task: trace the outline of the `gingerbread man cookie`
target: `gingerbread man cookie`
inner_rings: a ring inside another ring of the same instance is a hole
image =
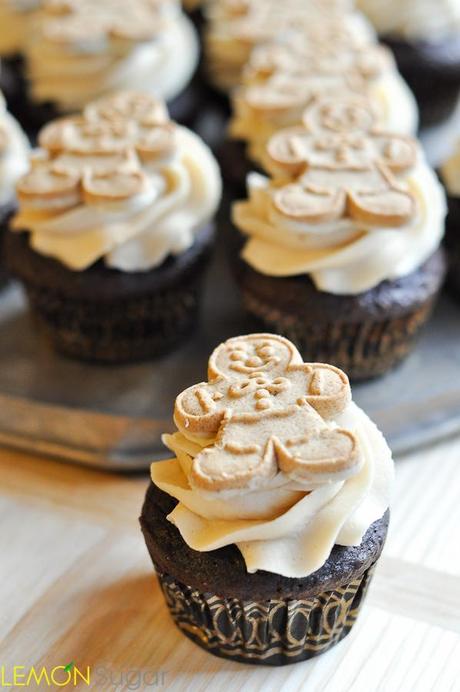
[[[143,169],[144,164],[158,164],[175,154],[175,125],[170,122],[164,105],[152,97],[134,92],[119,92],[88,105],[83,114],[59,119],[46,126],[39,135],[39,144],[44,153],[32,161],[31,170],[18,182],[17,193],[23,204],[44,201],[61,209],[70,208],[84,201],[88,204],[123,201],[143,193],[147,185],[147,177]]]
[[[175,407],[175,421],[179,429],[196,436],[215,437],[214,445],[205,448],[194,458],[190,479],[191,485],[212,491],[251,487],[273,477],[280,471],[292,478],[307,480],[313,483],[346,478],[359,470],[362,460],[358,441],[352,432],[327,424],[329,420],[344,410],[351,398],[348,379],[342,371],[330,365],[304,363],[297,349],[285,338],[268,334],[254,334],[228,340],[214,351],[209,361],[208,382],[192,386],[177,397]]]
[[[266,111],[306,107],[312,99],[333,92],[336,96],[342,94],[366,94],[371,81],[379,76],[393,64],[388,50],[380,46],[359,46],[351,35],[338,22],[330,21],[314,27],[307,32],[307,36],[293,36],[289,42],[273,42],[255,48],[244,71],[243,79],[248,85],[240,91],[240,96],[254,110]]]
[[[342,98],[332,100],[320,98],[305,111],[303,126],[281,130],[268,141],[266,167],[276,177],[292,179],[292,183],[276,186],[273,192],[273,203],[278,212],[291,219],[315,223],[348,217],[372,226],[395,227],[409,223],[415,214],[415,200],[411,192],[402,185],[397,175],[408,171],[416,163],[417,151],[415,141],[408,137],[382,132],[376,127],[376,116],[366,99]]]
[[[169,0],[104,0],[45,0],[40,18],[42,33],[47,40],[68,45],[94,42],[122,40],[137,43],[151,40],[157,36],[164,24],[163,14],[168,5],[173,5]]]

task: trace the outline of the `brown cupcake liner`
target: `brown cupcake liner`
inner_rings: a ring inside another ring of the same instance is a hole
[[[279,666],[307,660],[324,653],[344,638],[351,630],[357,618],[374,570],[375,563],[360,576],[349,583],[306,599],[276,599],[257,601],[226,598],[210,593],[203,593],[185,585],[166,574],[157,574],[167,605],[176,624],[183,633],[201,647],[216,656],[245,663]]]
[[[148,294],[137,296],[111,303],[73,299],[60,294],[59,290],[25,283],[25,287],[33,317],[54,348],[65,355],[83,360],[105,363],[131,362],[158,356],[167,352],[195,327],[198,319],[201,278],[200,274],[187,277],[173,286]]]
[[[246,310],[260,322],[265,330],[281,334],[295,343],[306,362],[327,362],[345,370],[351,379],[360,380],[369,379],[383,374],[393,368],[411,352],[421,329],[430,317],[435,301],[432,297],[404,315],[380,320],[370,320],[353,323],[346,323],[338,320],[330,323],[308,324],[295,314],[285,314],[275,307],[266,303],[243,286],[242,291],[243,302]]]

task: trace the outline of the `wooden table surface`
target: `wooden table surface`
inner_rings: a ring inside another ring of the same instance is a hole
[[[225,662],[202,651],[176,630],[164,606],[137,522],[147,480],[144,476],[128,477],[104,474],[49,460],[0,450],[0,663],[8,672],[14,665],[55,667],[74,661],[79,670],[91,666],[91,688],[100,691],[137,689],[254,691],[305,690],[335,692],[460,691],[460,439],[456,439],[397,461],[397,480],[390,535],[358,624],[350,636],[328,653],[313,661],[275,669]]]

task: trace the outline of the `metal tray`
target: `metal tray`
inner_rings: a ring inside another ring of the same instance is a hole
[[[161,433],[171,429],[171,415],[175,396],[184,388],[205,378],[208,355],[219,342],[231,336],[250,331],[252,327],[242,312],[221,244],[218,248],[206,281],[202,319],[195,335],[176,352],[157,361],[129,366],[92,366],[67,359],[52,352],[31,324],[20,287],[13,285],[0,295],[0,444],[110,470],[145,470],[151,461],[166,454],[160,439]],[[380,426],[396,455],[460,431],[460,307],[443,298],[416,351],[403,365],[382,379],[352,387],[354,398]],[[446,156],[460,128],[459,111],[445,126],[426,132],[423,137],[429,159],[436,165]]]

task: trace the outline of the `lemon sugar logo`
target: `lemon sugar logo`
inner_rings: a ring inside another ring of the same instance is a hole
[[[91,672],[88,666],[84,669],[79,669],[72,661],[65,665],[60,665],[52,667],[45,666],[39,667],[32,666],[28,668],[22,665],[16,665],[9,669],[2,665],[0,667],[0,684],[2,688],[39,686],[56,688],[68,686],[78,687],[76,685],[90,685]]]

